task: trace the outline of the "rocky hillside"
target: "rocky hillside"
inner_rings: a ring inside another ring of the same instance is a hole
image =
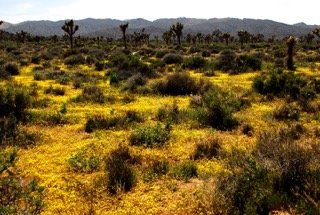
[[[153,21],[149,21],[141,18],[128,20],[102,19],[97,19],[87,18],[89,19],[75,20],[76,24],[80,27],[78,34],[91,37],[102,36],[112,37],[116,38],[121,36],[119,24],[129,22],[128,34],[136,31],[140,31],[144,28],[146,33],[150,33],[152,35],[160,35],[178,21],[184,24],[184,34],[191,33],[196,33],[200,32],[206,34],[218,29],[224,32],[229,32],[233,35],[236,35],[239,30],[246,30],[253,34],[262,33],[267,38],[274,34],[279,38],[282,38],[292,34],[298,37],[307,34],[317,27],[314,25],[307,25],[303,23],[298,23],[294,25],[290,25],[268,20],[226,18],[218,19],[219,18],[207,19],[181,18],[173,19],[160,19]],[[48,36],[53,35],[63,35],[64,32],[60,28],[64,24],[64,20],[54,22],[52,21],[28,21],[13,25],[9,23],[7,23],[0,28],[12,33],[23,31],[29,32],[34,35]]]

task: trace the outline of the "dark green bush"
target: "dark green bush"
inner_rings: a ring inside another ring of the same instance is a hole
[[[132,161],[132,157],[129,152],[129,148],[122,146],[121,146],[117,149],[116,149],[110,153],[110,156],[106,159],[105,163],[106,165],[105,169],[108,173],[107,186],[108,191],[112,194],[116,194],[117,192],[126,191],[130,191],[132,187],[136,184],[136,176],[131,166]]]
[[[225,72],[232,71],[235,66],[236,53],[232,50],[227,50],[229,49],[221,51],[221,52],[218,58],[218,62],[216,66],[217,68],[217,69],[221,70]]]
[[[15,116],[18,120],[23,119],[26,113],[26,109],[31,105],[31,98],[28,92],[25,88],[21,87],[11,87],[3,88],[5,87],[0,87],[0,116],[7,116],[12,112],[13,112]]]
[[[196,56],[189,59],[186,59],[183,63],[183,68],[191,69],[193,70],[197,69],[201,69],[205,67],[207,64],[208,63],[206,59],[202,57],[198,56]]]
[[[197,119],[202,125],[206,126],[210,126],[217,129],[222,130],[228,130],[232,129],[238,125],[238,121],[233,117],[233,113],[239,109],[241,104],[239,100],[233,95],[229,93],[225,92],[218,88],[215,90],[210,90],[204,94],[200,102],[200,106],[196,107],[196,113]]]
[[[31,63],[36,64],[40,64],[41,60],[40,56],[34,55],[32,55],[31,58]]]
[[[165,55],[162,60],[167,64],[179,64],[183,62],[183,57],[179,54],[169,53]]]
[[[164,127],[163,128],[159,122],[156,126],[151,126],[140,128],[137,129],[130,134],[129,140],[131,145],[141,145],[145,147],[152,147],[161,146],[163,145],[170,139],[171,125],[168,121]]]
[[[154,86],[156,92],[158,92],[163,94],[174,95],[185,95],[196,94],[198,90],[199,86],[197,84],[196,80],[187,73],[185,72],[176,72],[172,74],[168,76],[167,76],[165,81],[159,82]]]
[[[306,95],[311,94],[314,96],[314,89],[311,88],[307,90],[304,86],[307,86],[308,81],[302,78],[291,71],[289,72],[285,72],[280,69],[276,71],[272,71],[268,73],[257,76],[253,81],[253,86],[252,84],[253,89],[262,94],[271,94],[280,97],[284,97],[288,96],[293,99],[297,99],[301,96],[301,91],[304,87],[304,90]]]
[[[95,63],[95,70],[99,71],[103,71],[105,68],[105,64],[106,66],[105,62],[99,61]]]
[[[19,75],[20,73],[19,69],[17,65],[18,64],[13,63],[9,63],[5,65],[5,72],[9,73],[11,75]]]
[[[85,64],[86,61],[85,60],[84,56],[81,54],[75,54],[77,55],[72,55],[68,57],[67,56],[64,60],[64,64],[67,65],[72,65],[70,66],[76,65]]]

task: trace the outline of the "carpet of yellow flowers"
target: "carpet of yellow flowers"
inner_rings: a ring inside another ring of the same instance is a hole
[[[232,146],[239,147],[249,151],[255,144],[257,133],[271,126],[277,126],[280,122],[273,120],[270,116],[274,108],[284,103],[283,99],[276,99],[266,102],[254,103],[249,107],[236,113],[235,117],[240,121],[253,127],[254,135],[248,136],[243,134],[241,126],[231,131],[219,131],[209,128],[203,128],[185,123],[173,125],[172,136],[169,141],[164,147],[146,148],[135,146],[129,146],[128,136],[135,126],[131,126],[123,129],[116,128],[109,130],[98,130],[92,133],[86,133],[84,127],[87,117],[99,113],[107,114],[114,113],[122,113],[128,110],[134,110],[144,115],[146,119],[142,125],[154,125],[157,111],[162,105],[171,105],[175,101],[181,111],[189,107],[190,96],[132,95],[110,85],[108,81],[100,81],[99,86],[103,87],[105,94],[120,98],[127,96],[134,96],[134,101],[125,104],[118,99],[114,103],[98,104],[90,104],[69,102],[70,99],[75,97],[81,93],[81,89],[75,89],[71,84],[63,86],[66,90],[65,96],[57,96],[44,94],[43,89],[60,85],[51,80],[35,81],[32,72],[33,65],[22,68],[21,75],[14,77],[16,82],[26,86],[36,86],[39,90],[38,98],[50,98],[50,105],[45,108],[30,109],[33,113],[53,114],[59,111],[65,103],[67,111],[64,115],[70,123],[54,126],[37,124],[26,126],[28,130],[41,133],[41,138],[35,145],[25,149],[19,149],[18,154],[17,170],[25,177],[36,177],[40,185],[45,187],[45,202],[46,206],[42,214],[196,214],[200,214],[199,206],[206,204],[201,197],[213,175],[223,170],[222,161],[215,159],[208,160],[204,159],[196,162],[198,169],[198,177],[187,181],[177,180],[165,174],[156,180],[143,180],[143,168],[136,169],[137,183],[131,191],[111,195],[106,192],[103,186],[94,187],[104,178],[105,172],[103,168],[91,174],[75,172],[70,167],[68,159],[81,150],[90,150],[96,155],[103,157],[120,145],[128,145],[132,154],[140,157],[141,166],[147,167],[153,159],[163,159],[176,163],[189,159],[197,141],[201,138],[209,135],[213,135],[222,141],[223,146],[226,151]],[[253,72],[237,75],[231,75],[217,72],[216,76],[208,77],[209,80],[225,89],[232,90],[237,94],[243,94],[251,88],[252,81],[258,72]],[[319,121],[313,121],[302,115],[300,122],[307,128],[315,128],[320,126]],[[81,70],[104,75],[87,66],[79,66],[75,68],[65,68],[61,65],[62,69],[66,71]],[[315,75],[306,68],[298,68],[297,72]],[[202,74],[193,71],[189,71],[193,77],[200,78]]]

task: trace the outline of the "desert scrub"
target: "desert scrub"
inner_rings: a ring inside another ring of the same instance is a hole
[[[106,99],[104,95],[103,89],[101,87],[94,85],[88,85],[84,87],[82,91],[82,94],[76,97],[75,100],[77,102],[87,102],[100,103],[100,104],[104,103]]]
[[[135,111],[131,110],[122,115],[112,115],[108,116],[102,115],[95,115],[88,118],[86,123],[85,126],[85,131],[89,133],[92,132],[97,129],[109,129],[115,127],[121,128],[126,127],[126,126],[135,122],[143,122],[144,120],[142,116],[140,115]]]
[[[171,175],[175,178],[179,180],[188,181],[192,178],[198,176],[198,169],[195,162],[193,161],[188,160],[186,161],[182,161],[182,162],[177,164],[172,168]]]
[[[238,125],[238,121],[233,117],[233,113],[239,110],[241,106],[239,99],[234,95],[232,93],[226,92],[218,88],[215,90],[210,90],[200,97],[201,100],[196,103],[192,100],[195,107],[195,112],[196,118],[202,125],[206,126],[210,126],[219,130],[230,130]]]
[[[185,68],[193,70],[197,69],[201,69],[205,67],[208,63],[208,61],[204,58],[200,56],[194,56],[196,57],[192,57],[189,59],[184,60],[182,67]]]
[[[16,150],[5,150],[0,153],[0,178],[1,176],[0,186],[1,190],[0,195],[0,214],[40,214],[43,210],[45,208],[45,204],[43,200],[45,194],[44,187],[40,186],[35,178],[23,178],[14,171],[12,171],[16,162],[17,158],[17,154]]]
[[[51,85],[43,91],[45,92],[43,93],[48,94],[52,94],[57,96],[61,96],[65,95],[66,89],[67,88],[59,87],[54,87]]]
[[[98,156],[91,152],[91,153],[86,149],[82,149],[74,155],[71,156],[68,160],[69,165],[72,170],[78,172],[92,173],[93,172],[98,171],[102,162],[102,159]]]
[[[129,148],[124,146],[119,146],[119,148],[112,151],[105,161],[105,169],[107,173],[107,188],[108,192],[112,194],[116,194],[118,192],[124,191],[126,192],[131,190],[131,189],[136,183],[137,178],[132,166],[133,164],[133,160],[134,160],[129,151]]]
[[[202,137],[196,144],[194,151],[191,156],[192,159],[195,160],[206,158],[207,159],[211,159],[218,156],[221,149],[221,142],[217,138],[210,136],[204,136],[206,137]]]
[[[151,181],[162,176],[163,175],[167,174],[169,172],[170,168],[169,162],[165,160],[153,160],[150,165],[146,168],[144,175],[144,180],[147,181]]]
[[[165,144],[170,138],[170,133],[172,129],[171,124],[170,122],[166,122],[166,123],[163,128],[159,122],[156,126],[149,126],[141,128],[137,128],[136,130],[132,132],[129,138],[129,141],[131,145],[139,145],[152,148],[152,147],[161,146]]]

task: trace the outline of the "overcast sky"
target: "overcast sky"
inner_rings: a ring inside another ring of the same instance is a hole
[[[50,20],[54,21],[70,19],[101,18],[109,18],[123,20],[137,18],[143,18],[151,21],[161,18],[176,18],[180,17],[195,18],[226,18],[224,17],[241,18],[268,19],[289,24],[294,24],[300,22],[304,22],[307,24],[320,24],[319,0],[266,0],[262,1],[254,0],[188,0],[181,1],[173,0],[160,0],[156,1],[148,0],[109,0],[105,1],[101,0],[52,0],[48,1],[42,0],[1,0],[0,15],[0,20],[15,23],[30,20]]]

